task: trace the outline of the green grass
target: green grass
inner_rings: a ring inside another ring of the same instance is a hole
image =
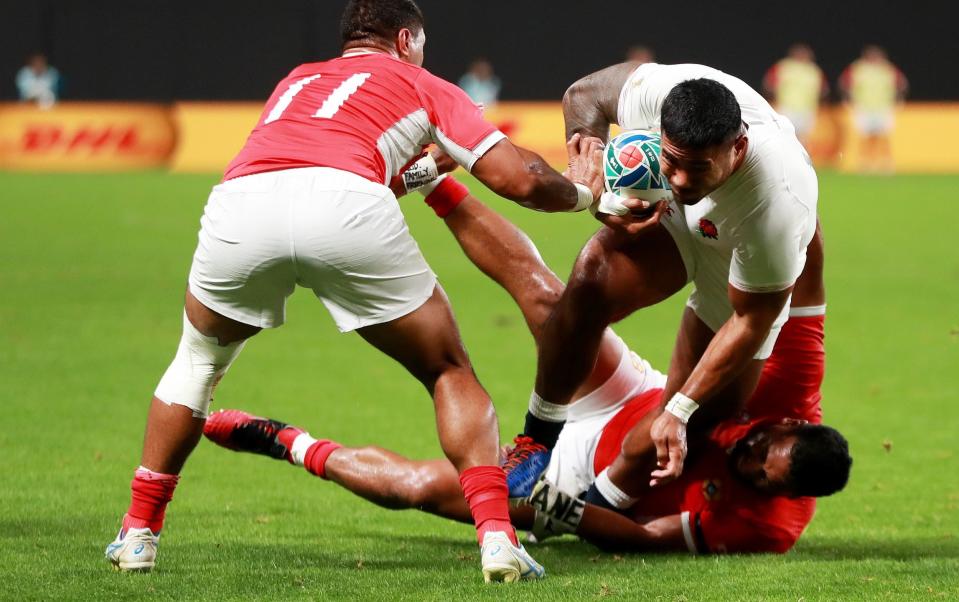
[[[434,599],[477,598],[558,599],[608,597],[674,600],[755,599],[931,599],[959,597],[959,384],[959,253],[955,246],[958,177],[871,178],[822,174],[820,208],[827,235],[828,363],[824,403],[827,422],[846,432],[856,461],[848,491],[822,502],[817,516],[793,553],[755,557],[609,556],[570,540],[534,549],[551,574],[545,582],[503,588],[482,586],[472,528],[413,512],[384,511],[289,466],[201,445],[186,468],[164,534],[159,569],[151,575],[115,574],[101,556],[128,501],[128,482],[137,463],[147,402],[178,341],[181,298],[205,196],[215,177],[143,173],[130,175],[0,175],[0,404],[5,426],[0,431],[0,599],[152,598],[157,599]],[[290,301],[287,326],[254,339],[218,391],[218,405],[238,406],[304,424],[316,434],[351,444],[377,443],[422,459],[439,455],[429,400],[412,379],[353,335],[338,335],[323,307],[301,290]],[[519,430],[535,367],[531,339],[510,300],[468,264],[444,227],[418,199],[403,201],[412,229],[451,297],[477,371],[497,404],[504,436]],[[549,263],[563,276],[595,225],[586,215],[541,215],[493,199],[489,201],[531,234]],[[675,300],[624,321],[617,329],[638,351],[665,367],[683,300]]]

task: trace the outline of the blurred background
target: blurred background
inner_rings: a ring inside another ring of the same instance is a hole
[[[699,1],[653,5],[628,0],[610,0],[594,6],[579,2],[489,0],[482,3],[420,0],[427,22],[426,67],[492,107],[489,116],[520,143],[535,148],[553,162],[563,163],[562,119],[556,104],[569,84],[589,72],[626,59],[704,63],[738,76],[765,94],[799,126],[805,143],[819,165],[850,171],[930,173],[959,171],[959,157],[950,143],[959,133],[959,80],[954,75],[959,43],[952,26],[959,8],[943,3],[844,2],[811,0],[801,3]],[[36,0],[5,3],[0,35],[0,167],[10,169],[95,170],[168,166],[175,171],[219,172],[241,145],[276,83],[296,64],[329,58],[339,53],[338,20],[343,3],[329,0],[227,1]],[[882,68],[853,68],[871,47],[885,57]]]

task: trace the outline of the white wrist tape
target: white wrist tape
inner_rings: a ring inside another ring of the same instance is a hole
[[[424,185],[416,191],[421,194],[425,197],[429,196],[439,185],[443,181],[447,178],[448,174],[443,174],[431,182]]]
[[[684,424],[687,423],[692,414],[699,408],[699,404],[682,393],[676,392],[664,409],[680,419]]]
[[[554,422],[558,423],[566,421],[568,412],[568,406],[547,402],[534,391],[531,395],[528,407],[529,412],[535,417],[548,422]]]
[[[439,176],[438,168],[434,159],[431,154],[427,154],[415,162],[402,174],[403,181],[407,192],[412,192],[436,180]]]
[[[621,216],[626,215],[631,210],[622,203],[627,199],[606,190],[601,196],[597,203],[590,207],[592,214],[600,213]]]
[[[597,477],[594,484],[596,485],[597,489],[608,502],[614,507],[621,510],[627,509],[633,506],[637,500],[637,498],[630,497],[612,482],[608,474],[609,470],[607,466]]]
[[[576,212],[584,210],[590,207],[593,203],[594,199],[591,190],[583,184],[579,183],[574,183],[577,193],[577,203],[573,208],[568,211],[572,212]]]

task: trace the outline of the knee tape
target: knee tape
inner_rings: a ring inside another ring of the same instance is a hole
[[[183,334],[175,357],[158,384],[154,394],[158,399],[169,405],[175,404],[185,406],[191,409],[194,416],[200,418],[207,417],[214,389],[244,346],[245,341],[234,342],[225,346],[219,345],[216,337],[207,337],[202,334],[192,325],[184,312],[183,321]]]

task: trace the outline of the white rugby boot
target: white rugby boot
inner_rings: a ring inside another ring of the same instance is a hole
[[[131,528],[125,531],[121,529],[115,540],[106,547],[105,555],[117,571],[150,572],[154,567],[156,558],[159,538],[148,528]]]
[[[506,533],[501,531],[491,531],[485,533],[481,550],[482,571],[485,582],[513,582],[523,579],[537,579],[545,576],[545,569],[527,553],[521,544],[517,546],[513,545]]]

